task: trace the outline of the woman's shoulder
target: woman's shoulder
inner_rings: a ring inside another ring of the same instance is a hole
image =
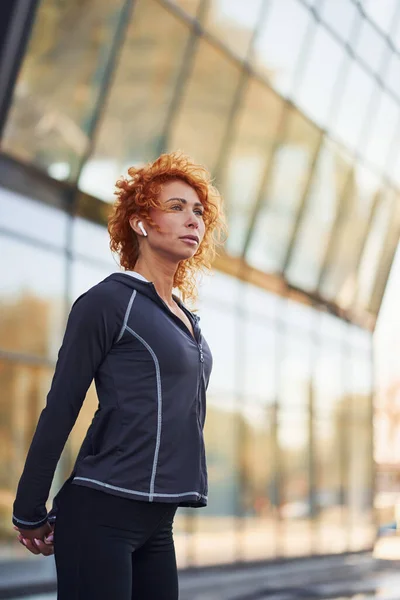
[[[78,296],[73,303],[73,307],[79,304],[84,305],[95,310],[97,309],[112,308],[124,305],[125,299],[120,287],[117,282],[116,282],[107,278],[89,288]]]

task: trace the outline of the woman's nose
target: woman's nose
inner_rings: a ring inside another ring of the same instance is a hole
[[[196,229],[198,229],[199,225],[198,221],[195,215],[191,215],[189,218],[187,225]]]

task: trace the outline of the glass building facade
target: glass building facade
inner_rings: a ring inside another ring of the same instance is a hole
[[[215,364],[209,391],[206,437],[210,485],[209,507],[201,510],[180,509],[174,535],[181,567],[364,550],[370,548],[375,540],[373,438],[373,331],[400,233],[400,4],[395,0],[125,0],[19,0],[8,14],[9,35],[4,37],[0,66],[6,85],[0,99],[1,150],[0,159],[0,410],[0,558],[26,558],[26,551],[16,544],[11,526],[12,501],[31,438],[49,387],[70,304],[78,295],[119,267],[109,250],[106,221],[116,179],[132,165],[140,165],[169,150],[181,149],[209,168],[224,196],[230,232],[223,251],[215,262],[215,275],[202,281],[198,305],[204,333],[213,351]],[[96,405],[95,389],[91,388],[57,469],[53,492],[67,476]]]

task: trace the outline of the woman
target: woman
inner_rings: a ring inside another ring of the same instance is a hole
[[[21,542],[33,553],[48,555],[55,552],[59,599],[112,600],[174,600],[179,597],[172,524],[178,506],[202,507],[207,503],[207,478],[203,434],[205,415],[205,395],[212,364],[210,350],[201,333],[197,317],[171,291],[177,287],[184,298],[194,299],[197,270],[210,267],[218,237],[223,228],[221,200],[206,171],[181,153],[163,154],[154,163],[128,170],[130,177],[117,182],[117,200],[109,220],[110,248],[119,255],[124,272],[114,273],[79,297],[71,309],[52,384],[30,448],[15,500],[13,521]],[[79,453],[72,473],[56,497],[52,511],[47,513],[45,505],[58,460],[94,377],[99,405]]]

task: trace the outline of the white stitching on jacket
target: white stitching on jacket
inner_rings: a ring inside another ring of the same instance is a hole
[[[92,479],[83,477],[74,477],[73,481],[80,480],[89,482],[111,489],[137,495],[144,496],[150,496],[150,494],[146,492],[142,492],[128,489],[101,482],[97,480]],[[193,491],[175,494],[169,494],[153,493],[152,496],[157,497],[177,497],[181,496],[194,495],[208,500],[207,496],[199,494],[200,493]]]
[[[152,501],[154,494],[155,479],[157,467],[160,444],[162,424],[162,398],[161,379],[159,363],[156,355],[148,343],[128,326],[125,328],[144,345],[151,355],[155,364],[157,385],[157,402],[158,406],[156,446],[154,456],[152,473],[150,485],[150,496],[149,500]]]
[[[116,341],[117,342],[119,342],[122,337],[125,330],[126,329],[128,320],[132,306],[134,300],[136,296],[136,290],[134,290],[129,301],[124,320],[120,333]]]

